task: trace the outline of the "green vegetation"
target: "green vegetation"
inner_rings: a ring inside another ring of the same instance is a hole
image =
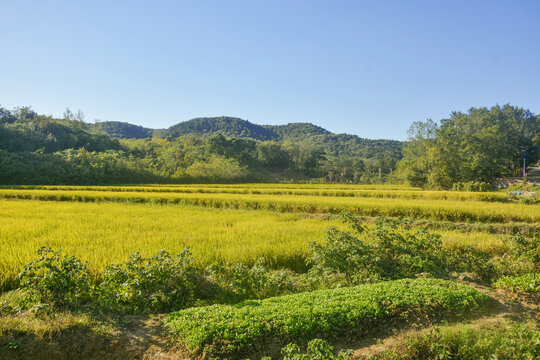
[[[152,138],[154,131],[151,129],[123,122],[105,121],[107,122],[97,122],[93,124],[89,124],[90,129],[94,132],[104,133],[110,137],[117,139],[131,139]]]
[[[531,360],[540,358],[540,329],[537,323],[511,323],[496,324],[485,328],[477,329],[461,325],[437,328],[423,335],[410,336],[404,343],[397,348],[369,358],[373,360],[423,360],[456,359],[468,360],[485,359]]]
[[[313,124],[299,123],[263,127],[235,117],[198,118],[163,129],[151,129],[120,122],[84,123],[84,115],[66,110],[63,120],[37,114],[29,108],[0,109],[0,227],[0,357],[24,358],[31,353],[50,358],[61,357],[52,340],[71,345],[74,332],[91,341],[113,341],[119,330],[110,330],[126,318],[163,315],[169,336],[181,350],[206,359],[269,355],[284,359],[351,359],[352,351],[334,351],[369,337],[377,338],[406,327],[430,326],[437,322],[465,320],[499,307],[484,292],[504,302],[504,298],[535,300],[540,290],[540,207],[535,186],[524,183],[509,190],[527,191],[517,196],[490,191],[494,177],[514,175],[521,165],[524,151],[530,164],[539,159],[540,118],[521,108],[506,105],[454,113],[438,125],[431,121],[412,124],[409,142],[370,140],[347,134],[334,134]],[[539,357],[538,324],[507,322],[486,328],[460,324],[416,332],[390,349],[374,354],[373,359],[531,359]],[[145,348],[162,336],[158,325]],[[128,332],[133,339],[148,331],[147,327]],[[71,358],[80,352],[76,344],[64,357]],[[519,308],[536,316],[533,303]],[[375,185],[388,181],[396,184]]]
[[[383,175],[388,174],[401,156],[401,143],[397,141],[364,139],[351,135],[335,135],[324,130],[313,132],[311,124],[291,124],[280,127],[278,132],[237,118],[199,118],[178,124],[164,130],[154,130],[119,122],[85,123],[82,112],[75,114],[67,109],[62,120],[37,114],[28,107],[18,108],[12,111],[0,107],[0,184],[97,184],[222,182],[271,181],[287,179],[306,179],[330,175],[330,182],[381,182],[378,172],[380,167]]]
[[[234,305],[217,305],[187,309],[169,315],[168,326],[186,345],[193,352],[209,356],[234,357],[258,350],[266,350],[267,345],[278,343],[285,344],[291,341],[305,342],[317,336],[329,339],[340,337],[357,337],[372,333],[379,327],[389,323],[402,324],[416,317],[426,317],[432,320],[439,320],[451,318],[461,318],[472,315],[488,302],[488,297],[471,288],[440,280],[428,279],[400,280],[340,289],[324,290],[244,302]]]
[[[475,181],[488,182],[499,176],[515,174],[523,164],[524,152],[528,152],[528,163],[534,163],[538,158],[540,147],[540,119],[529,111],[522,108],[506,105],[489,108],[471,108],[468,113],[453,112],[449,119],[443,119],[439,125],[430,120],[423,122],[415,122],[409,130],[410,142],[403,148],[403,159],[398,166],[397,177],[409,181],[413,186],[452,188],[453,184],[466,183]]]
[[[345,351],[341,351],[335,355],[334,348],[325,341],[321,339],[314,339],[307,344],[307,348],[305,353],[302,353],[300,347],[293,342],[282,349],[283,360],[348,360],[352,359],[352,350]]]
[[[514,293],[517,290],[525,292],[536,293],[540,294],[540,273],[528,273],[523,275],[505,276],[501,277],[494,285],[495,287],[507,289]]]

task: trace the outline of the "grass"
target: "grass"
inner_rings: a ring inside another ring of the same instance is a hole
[[[278,213],[263,210],[257,211],[205,208],[189,206],[168,206],[144,204],[56,202],[0,200],[0,289],[13,288],[15,276],[26,262],[35,259],[37,250],[42,246],[64,249],[68,253],[88,262],[94,276],[99,276],[108,264],[125,261],[135,250],[146,257],[162,249],[176,253],[189,246],[199,266],[205,266],[217,261],[229,264],[240,262],[252,264],[260,257],[265,257],[273,267],[287,267],[297,271],[305,269],[305,259],[308,255],[307,243],[311,241],[321,241],[328,226],[341,226],[341,221],[331,217],[307,217],[300,214]],[[443,243],[449,246],[471,244],[486,250],[499,251],[498,246],[503,246],[503,236],[476,231],[464,233],[453,230],[441,231]]]
[[[536,322],[525,322],[521,323],[510,321],[492,324],[478,328],[462,324],[458,325],[439,327],[425,334],[418,334],[410,336],[396,349],[388,350],[383,353],[368,358],[372,360],[411,360],[454,359],[468,360],[485,359],[531,360],[540,358],[540,328]]]
[[[488,297],[471,288],[442,280],[425,279],[397,280],[354,287],[303,293],[255,301],[247,301],[234,305],[215,305],[178,311],[169,315],[167,326],[190,351],[208,356],[229,357],[238,357],[258,350],[269,351],[268,346],[277,344],[283,345],[289,342],[305,343],[314,337],[331,340],[349,336],[355,338],[367,335],[388,324],[403,325],[412,319],[425,318],[437,320],[469,316],[488,303]]]

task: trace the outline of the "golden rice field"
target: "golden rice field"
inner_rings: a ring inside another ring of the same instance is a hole
[[[488,222],[501,223],[513,221],[531,223],[538,223],[540,219],[540,205],[529,205],[514,203],[488,202],[476,200],[435,199],[423,198],[412,199],[405,198],[349,197],[333,196],[274,194],[270,195],[264,194],[196,193],[119,191],[27,189],[0,189],[0,198],[9,199],[43,200],[52,201],[105,202],[138,203],[188,205],[208,207],[253,210],[264,210],[294,213],[334,214],[346,211],[359,215],[370,216],[401,216],[416,219],[425,219],[467,222]],[[374,193],[386,190],[375,189]]]
[[[301,195],[341,197],[390,198],[411,199],[446,200],[504,202],[508,202],[508,196],[503,193],[433,191],[421,191],[415,188],[408,188],[388,185],[383,188],[372,185],[368,186],[362,185],[351,186],[347,188],[342,186],[327,188],[314,187],[309,188],[285,186],[277,187],[270,187],[264,185],[257,187],[253,185],[242,187],[237,185],[221,186],[212,185],[202,186],[185,185],[167,186],[159,186],[19,186],[18,189],[46,190],[81,191],[128,192],[173,193],[241,194],[264,195]]]
[[[254,192],[264,189],[319,191],[335,192],[339,188],[347,188],[351,191],[430,193],[418,190],[402,190],[375,186],[365,189],[359,186],[331,186],[261,185],[250,184],[243,187],[239,185],[198,185],[123,187],[41,187],[37,189],[0,189],[0,246],[0,289],[10,287],[24,263],[35,258],[35,251],[42,246],[60,248],[88,262],[93,273],[97,275],[110,263],[124,261],[134,251],[149,255],[163,249],[176,253],[188,245],[199,265],[207,265],[215,261],[252,263],[262,255],[276,266],[300,269],[308,255],[307,242],[324,240],[324,231],[330,226],[342,226],[337,217],[319,215],[347,211],[370,216],[385,215],[432,219],[502,222],[516,221],[536,223],[540,220],[540,206],[473,200],[450,200],[422,198],[392,198],[369,196],[258,194]],[[463,232],[453,231],[439,231],[446,246],[470,244],[483,249],[492,250],[502,247],[505,236],[476,231]],[[194,189],[192,193],[150,191],[156,189]],[[251,190],[251,193],[229,193],[229,189]],[[201,189],[214,189],[213,193],[196,192]],[[451,194],[468,194],[447,192]]]

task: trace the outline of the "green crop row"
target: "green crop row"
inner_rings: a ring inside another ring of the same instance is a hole
[[[476,312],[484,305],[488,303],[488,297],[469,287],[442,280],[428,279],[405,279],[351,287],[303,293],[254,301],[246,301],[233,305],[216,305],[188,309],[172,313],[167,317],[167,328],[193,353],[205,356],[235,358],[259,351],[271,351],[268,347],[293,342],[305,343],[315,337],[330,340],[349,338],[356,339],[374,332],[379,328],[391,324],[399,326],[419,317],[428,318],[432,321],[453,318],[463,318]]]

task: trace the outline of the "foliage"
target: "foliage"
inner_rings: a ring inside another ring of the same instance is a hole
[[[169,314],[167,325],[171,332],[180,338],[191,351],[207,356],[228,357],[236,357],[258,349],[268,351],[265,347],[271,344],[285,344],[292,341],[304,343],[316,336],[328,340],[350,336],[358,337],[371,333],[379,326],[391,323],[402,324],[417,316],[427,317],[434,320],[452,317],[461,318],[474,313],[488,301],[488,297],[471,288],[446,281],[430,279],[415,279],[384,282],[353,287],[296,294],[261,300],[251,300],[232,305],[214,305],[206,307],[192,308]]]
[[[208,270],[210,280],[219,285],[221,289],[231,294],[236,300],[243,299],[260,299],[280,295],[287,293],[293,292],[294,286],[292,281],[286,272],[282,271],[273,272],[266,266],[264,258],[259,258],[251,268],[242,263],[238,263],[231,267],[221,265],[217,263],[210,266]]]
[[[402,178],[417,186],[452,188],[453,184],[468,183],[473,181],[488,182],[499,176],[515,173],[521,166],[524,151],[537,150],[528,155],[530,163],[537,159],[540,148],[540,119],[527,110],[509,105],[497,106],[489,108],[471,108],[467,113],[453,112],[450,118],[441,120],[440,125],[432,121],[414,123],[409,131],[410,140],[403,150],[403,160],[399,163],[398,172]]]
[[[151,129],[123,122],[109,121],[103,122],[96,122],[93,124],[89,124],[90,129],[94,132],[100,133],[104,133],[112,138],[123,139],[128,139],[133,138],[138,139],[152,137],[154,131]]]
[[[0,182],[14,184],[90,184],[141,183],[238,182],[246,179],[272,181],[286,177],[302,178],[325,175],[331,169],[347,175],[335,179],[342,182],[359,182],[364,171],[374,174],[381,168],[384,174],[390,172],[400,155],[401,143],[396,141],[362,139],[352,135],[336,135],[310,124],[291,124],[279,127],[279,134],[268,127],[260,126],[241,119],[226,117],[193,119],[162,130],[149,129],[127,123],[109,122],[84,123],[84,115],[80,111],[76,114],[67,109],[62,120],[37,114],[29,108],[17,108],[12,112],[0,106]],[[85,152],[90,161],[80,161],[73,165],[71,152]],[[32,161],[37,166],[29,166]]]
[[[540,273],[528,273],[523,275],[503,276],[494,283],[494,287],[507,289],[513,292],[519,290],[525,292],[536,293],[540,294]]]
[[[421,227],[414,230],[406,223],[400,220],[393,220],[386,218],[379,218],[373,228],[362,224],[350,214],[344,213],[344,221],[349,224],[352,231],[339,230],[333,227],[327,232],[326,241],[322,244],[315,242],[308,244],[312,253],[310,261],[313,265],[313,271],[324,274],[342,273],[349,284],[377,281],[381,279],[392,279],[431,275],[439,276],[448,274],[452,271],[466,272],[473,272],[485,280],[490,281],[496,274],[495,266],[491,262],[491,256],[484,251],[472,247],[468,245],[461,247],[449,249],[444,249],[439,235],[432,233]]]
[[[197,290],[200,277],[196,269],[192,264],[193,260],[188,248],[174,256],[163,250],[148,258],[144,258],[138,253],[132,254],[126,263],[109,265],[103,274],[103,278],[98,287],[99,301],[101,305],[109,306],[118,310],[141,313],[148,312],[162,312],[187,307],[193,305],[197,294]]]
[[[524,274],[531,273],[540,273],[540,233],[537,233],[527,238],[520,234],[511,237],[507,240],[508,254],[510,256],[505,256],[498,260],[497,265],[501,273],[508,275]]]
[[[250,138],[260,140],[273,140],[277,139],[277,135],[271,131],[259,125],[254,124],[242,119],[231,117],[205,117],[201,118],[197,118],[187,121],[179,123],[170,127],[163,135],[168,136],[177,137],[190,134],[201,135],[214,135],[218,133],[226,137],[245,138]]]
[[[44,307],[49,306],[54,309],[69,307],[74,307],[84,303],[90,299],[91,293],[91,285],[87,265],[74,256],[68,256],[63,254],[61,250],[56,251],[42,247],[37,252],[40,258],[25,265],[23,270],[19,275],[20,283],[23,290],[24,288],[24,301],[27,306]]]
[[[292,343],[283,348],[282,351],[283,360],[348,360],[352,359],[352,350],[342,350],[336,354],[334,352],[334,348],[324,340],[320,339],[314,339],[309,342],[305,353],[302,353],[300,347],[297,345]]]
[[[470,181],[468,182],[457,182],[453,184],[452,188],[456,191],[465,191],[484,192],[488,191],[491,189],[491,185],[489,183],[485,182],[474,181]]]
[[[373,360],[435,360],[458,359],[466,360],[487,359],[528,360],[538,359],[540,355],[540,332],[537,324],[517,323],[509,323],[486,328],[478,329],[466,326],[458,326],[437,328],[423,335],[414,335],[407,338],[405,344],[395,349],[376,356],[369,357]]]

